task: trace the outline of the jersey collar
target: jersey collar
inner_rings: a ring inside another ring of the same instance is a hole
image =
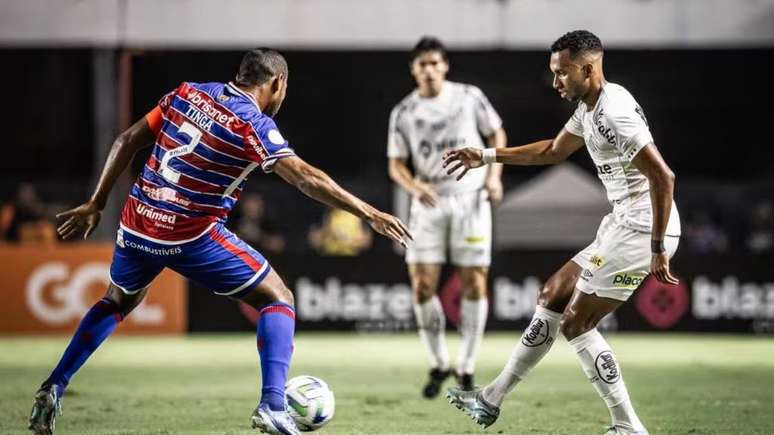
[[[243,96],[247,98],[256,108],[261,114],[262,112],[255,99],[249,94],[243,91],[236,86],[233,82],[229,82],[226,86],[229,91],[235,94]]]

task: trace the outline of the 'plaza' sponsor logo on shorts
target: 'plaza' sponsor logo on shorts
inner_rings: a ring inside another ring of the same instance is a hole
[[[551,343],[548,331],[549,326],[548,321],[536,317],[531,323],[525,332],[522,338],[522,342],[525,346],[532,347],[536,347],[547,342],[549,346]]]
[[[586,269],[584,269],[580,277],[582,279],[585,281],[589,281],[594,276],[592,272],[590,270]]]
[[[137,205],[136,210],[137,213],[142,216],[155,221],[162,227],[172,229],[176,221],[176,215],[172,215],[155,210],[150,207],[141,203]],[[164,225],[169,224],[171,225]]]
[[[637,288],[641,284],[644,279],[645,275],[630,275],[626,273],[615,275],[613,281],[613,286],[621,288]]]
[[[610,351],[603,351],[595,358],[595,365],[599,378],[604,382],[608,384],[613,384],[619,379],[620,375],[616,360]]]
[[[171,188],[167,187],[154,188],[149,186],[142,186],[142,191],[150,198],[159,201],[166,201],[185,206],[189,205],[191,201],[178,196],[178,192]]]
[[[206,115],[219,123],[224,124],[229,128],[234,119],[234,118],[222,112],[221,110],[209,103],[208,99],[202,96],[201,93],[195,90],[190,90],[186,96],[187,100],[193,104]]]

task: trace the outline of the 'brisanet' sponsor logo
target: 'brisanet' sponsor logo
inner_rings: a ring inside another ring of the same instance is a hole
[[[207,98],[201,95],[201,93],[195,90],[190,90],[186,96],[187,100],[193,104],[207,116],[219,123],[224,124],[229,128],[235,117],[233,117],[228,115],[210,103]]]
[[[167,224],[174,225],[176,221],[176,215],[169,214],[161,212],[141,203],[137,205],[136,210],[137,213],[142,216],[155,221],[162,224]]]
[[[621,274],[614,275],[613,286],[621,288],[637,288],[643,281],[646,275],[642,275],[636,274],[630,275],[626,273]]]

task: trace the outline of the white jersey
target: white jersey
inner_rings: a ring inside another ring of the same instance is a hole
[[[619,84],[606,83],[594,108],[589,109],[582,100],[564,128],[571,134],[582,137],[597,169],[598,176],[606,188],[608,200],[613,206],[613,216],[621,225],[641,232],[651,232],[652,224],[652,212],[649,181],[631,162],[640,150],[653,141],[644,113],[631,94]],[[670,236],[679,236],[681,231],[678,210],[673,202],[666,233]]]
[[[452,195],[481,189],[485,182],[486,170],[471,171],[460,181],[455,181],[455,175],[448,175],[442,165],[442,156],[445,151],[466,147],[485,148],[481,135],[489,136],[501,127],[502,121],[482,92],[475,86],[446,81],[438,96],[431,98],[421,97],[416,90],[403,99],[392,111],[389,124],[387,154],[389,158],[412,158],[415,177],[424,182],[431,184],[437,193],[444,195]]]

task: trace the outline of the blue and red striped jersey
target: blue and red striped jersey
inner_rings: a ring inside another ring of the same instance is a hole
[[[265,172],[269,172],[278,159],[295,155],[271,118],[262,113],[254,98],[231,83],[193,83],[185,82],[160,100],[157,108],[146,117],[151,127],[157,134],[151,155],[133,186],[121,215],[121,226],[124,230],[160,243],[176,244],[195,239],[218,222],[224,222],[239,197],[248,174],[260,165]]]

